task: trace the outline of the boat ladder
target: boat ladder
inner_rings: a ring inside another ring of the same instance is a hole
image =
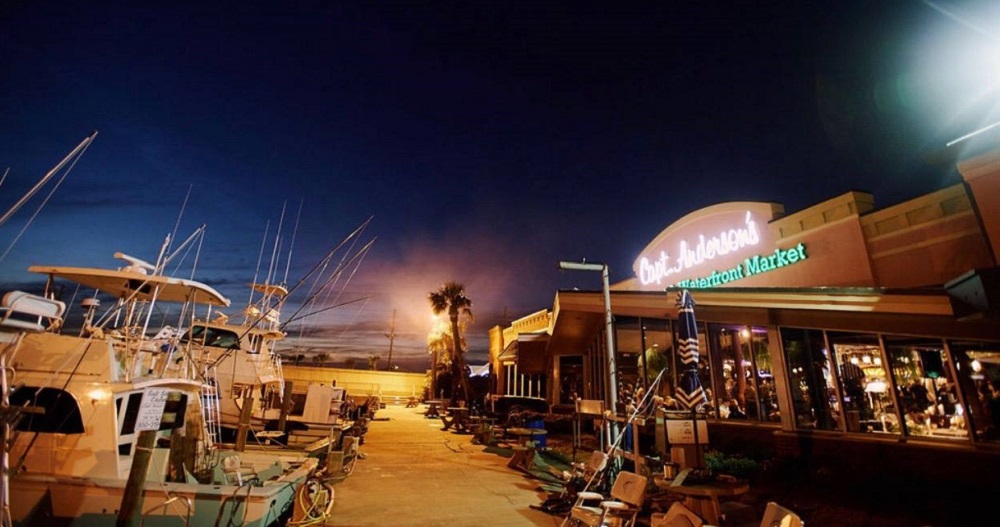
[[[221,420],[217,371],[214,366],[205,371],[205,380],[201,392],[201,399],[205,423],[210,436],[212,440],[216,445],[222,442],[221,429]]]
[[[279,390],[280,388],[282,396],[283,397],[285,386],[282,364],[281,356],[276,353],[272,355],[272,362],[274,366],[275,373],[277,378],[281,379]]]

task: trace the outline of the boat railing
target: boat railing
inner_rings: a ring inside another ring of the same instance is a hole
[[[148,509],[141,514],[140,526],[144,526],[146,518],[154,512],[161,509],[164,511],[162,515],[166,515],[168,507],[178,502],[184,506],[186,510],[183,517],[185,526],[189,526],[193,508],[192,502],[190,498],[176,495],[168,492],[167,491],[168,499],[162,503]]]

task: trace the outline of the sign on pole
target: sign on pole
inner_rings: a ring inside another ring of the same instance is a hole
[[[153,388],[145,391],[140,406],[135,429],[136,431],[159,430],[169,390],[164,388]]]

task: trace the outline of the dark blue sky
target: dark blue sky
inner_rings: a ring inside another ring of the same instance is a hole
[[[661,229],[692,210],[728,200],[780,201],[791,212],[853,189],[873,192],[879,208],[957,182],[944,143],[998,119],[996,82],[1000,80],[1000,3],[990,2],[899,2],[312,2],[3,2],[0,18],[0,168],[11,167],[0,193],[5,208],[94,128],[100,136],[0,265],[0,277],[11,286],[38,279],[23,271],[30,263],[115,266],[115,250],[152,260],[180,215],[183,235],[204,222],[209,230],[197,276],[227,292],[237,305],[245,301],[268,221],[273,231],[284,206],[286,233],[302,206],[292,257],[293,280],[369,216],[374,218],[363,239],[378,239],[340,300],[369,298],[334,311],[325,340],[299,344],[343,357],[386,353],[394,309],[396,313],[395,355],[423,356],[430,318],[426,294],[448,279],[465,284],[477,320],[470,328],[475,363],[484,357],[487,330],[502,320],[549,307],[557,288],[599,288],[599,275],[558,272],[558,260],[607,262],[614,282],[630,277],[632,260]],[[0,227],[4,250],[21,228],[15,221]],[[41,197],[17,216],[23,224]]]

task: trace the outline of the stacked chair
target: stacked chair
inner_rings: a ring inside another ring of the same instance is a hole
[[[583,490],[600,488],[608,463],[609,458],[607,454],[599,450],[594,450],[586,463],[573,463],[570,470],[560,471],[550,466],[549,471],[563,482],[559,491],[545,500],[537,509],[554,514],[565,514],[575,505],[578,493]]]
[[[652,515],[650,522],[650,527],[709,527],[701,518],[680,502],[674,502],[666,513],[657,513]],[[787,508],[773,501],[767,503],[762,519],[758,522],[741,524],[737,527],[804,527],[804,522],[799,515]]]
[[[639,512],[642,508],[645,498],[649,478],[637,474],[633,472],[621,471],[616,477],[608,497],[600,493],[587,491],[578,492],[576,502],[571,509],[569,515],[563,523],[563,527],[584,525],[590,527],[608,526],[613,527],[634,527]]]

